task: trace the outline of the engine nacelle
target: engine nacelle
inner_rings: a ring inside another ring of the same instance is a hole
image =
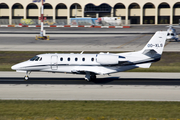
[[[118,56],[117,55],[103,54],[98,54],[96,59],[98,63],[102,64],[103,65],[109,65],[118,64]]]

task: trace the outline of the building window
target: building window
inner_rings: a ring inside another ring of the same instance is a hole
[[[113,8],[107,4],[101,4],[100,6],[96,6],[92,4],[87,4],[85,7],[85,12],[111,12],[111,8]]]

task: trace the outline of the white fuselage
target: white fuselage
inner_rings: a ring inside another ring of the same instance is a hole
[[[38,55],[36,56],[40,58],[37,60],[29,60],[12,66],[12,69],[19,71],[33,71],[52,72],[61,72],[68,73],[85,74],[86,71],[91,72],[98,74],[105,74],[114,73],[131,69],[139,67],[136,65],[141,64],[143,58],[147,63],[149,61],[149,57],[144,55],[139,56],[135,54],[131,55],[131,53],[123,53],[119,54],[44,54]],[[122,64],[125,63],[126,61],[126,64]],[[135,64],[133,63],[136,62]]]

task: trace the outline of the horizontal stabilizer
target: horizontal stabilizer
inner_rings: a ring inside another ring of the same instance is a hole
[[[146,63],[142,64],[135,65],[141,68],[150,68],[151,64],[152,63]]]

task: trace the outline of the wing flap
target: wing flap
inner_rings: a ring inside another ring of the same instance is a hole
[[[93,73],[97,75],[101,73],[98,73],[98,72],[91,70],[93,71],[87,70],[72,70],[71,72],[75,74],[86,74],[86,72],[88,72]]]

